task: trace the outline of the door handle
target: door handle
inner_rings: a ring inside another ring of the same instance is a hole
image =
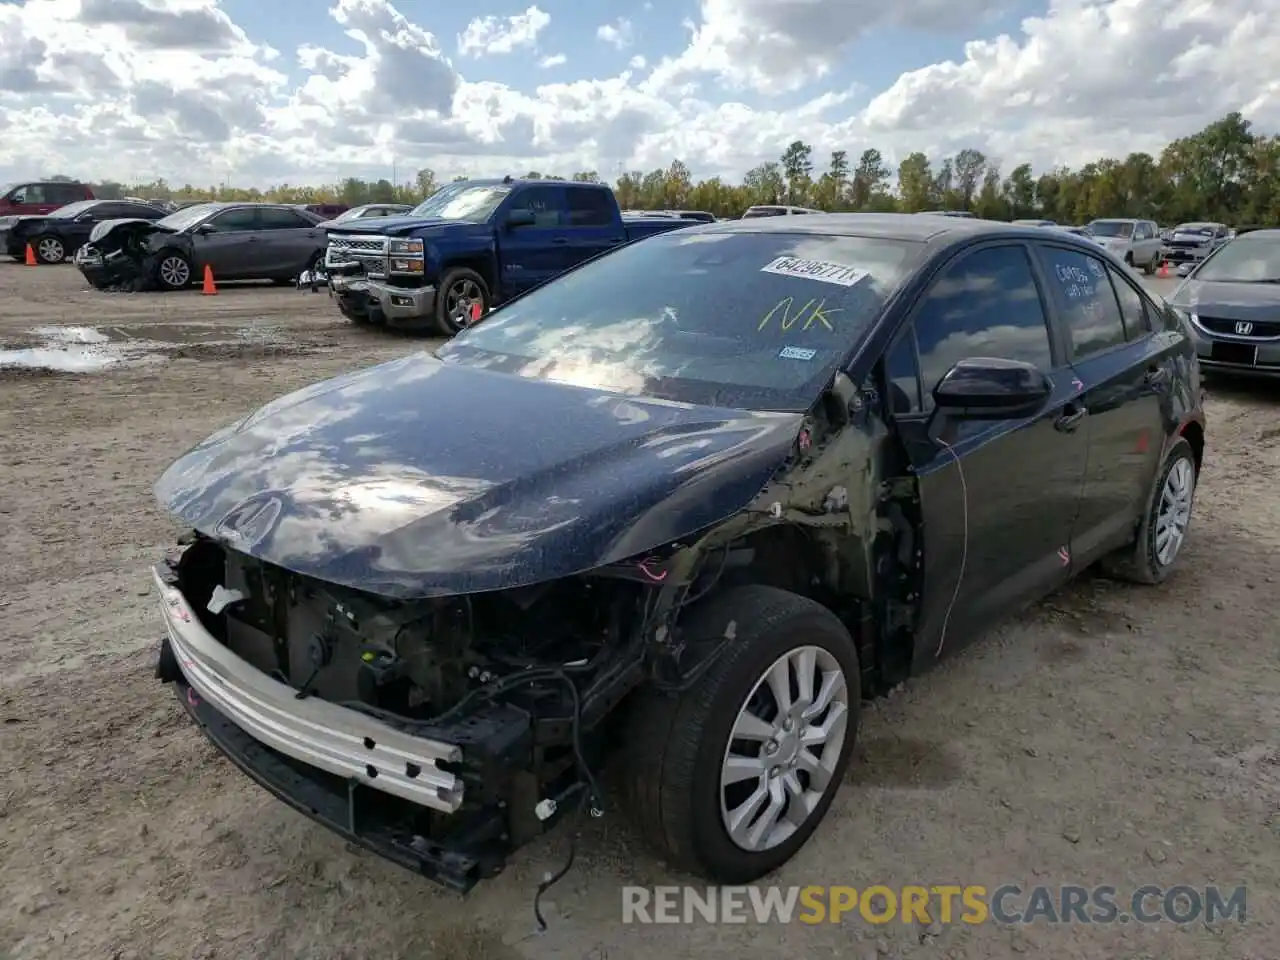
[[[1149,368],[1144,378],[1144,383],[1148,386],[1155,388],[1162,387],[1169,381],[1169,373],[1167,368],[1162,367]]]
[[[569,242],[568,238],[562,237],[557,237],[552,240],[553,245],[567,245]]]
[[[1057,418],[1054,423],[1055,428],[1061,432],[1069,433],[1074,431],[1088,414],[1087,408],[1068,404],[1064,413]]]

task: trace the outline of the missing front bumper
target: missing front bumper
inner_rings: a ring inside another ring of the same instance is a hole
[[[463,805],[462,779],[439,765],[461,763],[463,753],[458,745],[410,735],[365,714],[313,697],[298,699],[295,689],[266,675],[219,642],[205,629],[179,589],[167,582],[160,567],[153,571],[172,652],[184,681],[200,699],[249,736],[281,754],[338,777],[355,782],[439,812],[454,813]]]

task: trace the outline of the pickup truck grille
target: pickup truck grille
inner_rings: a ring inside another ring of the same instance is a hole
[[[325,260],[328,270],[347,268],[357,265],[361,267],[366,275],[375,278],[385,278],[387,273],[387,259],[388,241],[386,237],[362,235],[330,235]]]

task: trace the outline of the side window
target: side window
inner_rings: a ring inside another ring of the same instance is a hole
[[[614,222],[613,201],[606,191],[599,189],[590,189],[567,187],[568,226],[609,226]]]
[[[908,324],[885,353],[883,366],[887,401],[886,406],[887,412],[899,415],[916,413],[922,409],[915,337],[912,325]]]
[[[528,209],[535,215],[535,226],[547,228],[563,226],[562,198],[563,192],[560,187],[546,186],[526,187],[513,202],[511,210]]]
[[[249,231],[257,229],[257,210],[247,207],[228,210],[215,215],[208,223],[218,232],[238,232]]]
[[[259,229],[296,229],[310,227],[311,223],[292,210],[277,208],[263,208],[258,211],[259,215]]]
[[[981,249],[968,255],[946,268],[918,306],[914,321],[921,378],[923,409],[933,409],[932,391],[943,375],[960,359],[985,356],[1026,361],[1048,371],[1053,365],[1047,319],[1028,256],[1021,244]]]
[[[1126,342],[1120,307],[1110,281],[1105,263],[1081,252],[1059,247],[1042,247],[1053,298],[1070,333],[1073,359],[1080,359]]]
[[[53,202],[65,204],[86,199],[84,187],[79,184],[56,183],[48,185],[48,189],[51,199],[47,202]]]
[[[1108,266],[1108,271],[1119,302],[1126,338],[1130,341],[1139,339],[1151,332],[1151,322],[1145,302],[1140,294],[1123,278],[1115,271]]]
[[[40,204],[54,202],[48,199],[45,186],[42,184],[29,184],[13,195],[13,202],[17,203],[34,204]]]

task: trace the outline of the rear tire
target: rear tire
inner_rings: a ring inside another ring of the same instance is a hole
[[[64,262],[67,256],[65,243],[59,237],[48,235],[43,235],[35,238],[32,243],[37,263],[50,265]]]
[[[672,697],[654,689],[641,690],[630,714],[626,740],[628,800],[635,820],[649,844],[680,868],[722,884],[746,884],[782,866],[806,843],[824,817],[844,777],[855,743],[860,703],[860,676],[856,644],[839,619],[826,608],[797,594],[767,586],[747,585],[729,588],[694,607],[681,626],[694,643],[713,645],[728,636],[731,643],[691,689]],[[832,695],[805,712],[801,675],[808,675],[815,691],[830,689]],[[781,712],[769,677],[786,678],[786,693],[794,701],[789,714]],[[786,803],[783,812],[764,822],[776,802]],[[735,840],[728,823],[740,823]]]
[[[1151,585],[1161,583],[1172,573],[1182,552],[1190,521],[1198,475],[1193,451],[1187,439],[1179,437],[1173,445],[1156,477],[1136,538],[1132,544],[1104,560],[1101,566],[1108,575],[1132,582]]]

